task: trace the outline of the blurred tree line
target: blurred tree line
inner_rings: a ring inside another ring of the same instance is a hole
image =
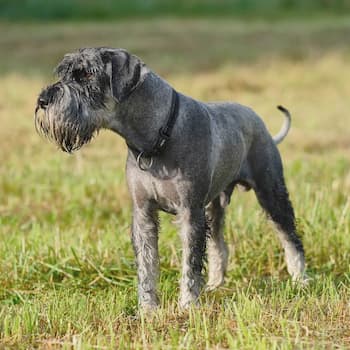
[[[280,16],[304,16],[324,14],[341,14],[350,13],[350,0],[0,0],[0,19],[17,20],[59,20],[63,19],[76,20],[92,19],[97,20],[130,17],[148,17],[163,15],[184,17],[207,16],[234,16],[257,17],[268,16],[272,18]]]

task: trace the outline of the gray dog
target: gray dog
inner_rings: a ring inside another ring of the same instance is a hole
[[[91,140],[98,130],[107,128],[122,136],[128,145],[127,180],[133,203],[132,240],[138,268],[138,293],[140,306],[151,309],[158,305],[157,284],[159,269],[158,246],[158,210],[177,215],[182,243],[182,275],[180,285],[180,307],[186,307],[197,302],[201,290],[203,264],[207,242],[208,246],[208,290],[214,289],[223,283],[227,264],[228,254],[222,230],[225,209],[235,186],[240,184],[245,190],[253,189],[261,205],[275,225],[284,250],[288,271],[294,280],[304,280],[304,253],[302,244],[296,232],[294,213],[284,181],[281,159],[276,145],[286,136],[290,126],[290,117],[288,111],[279,107],[287,118],[279,134],[272,138],[261,119],[249,108],[236,103],[203,103],[176,92],[169,84],[153,72],[137,57],[122,49],[102,48],[84,48],[66,55],[56,69],[59,81],[43,90],[38,98],[35,119],[37,130],[59,145],[62,150],[70,152],[78,149]]]

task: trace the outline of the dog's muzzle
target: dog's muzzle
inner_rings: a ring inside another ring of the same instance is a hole
[[[45,110],[50,103],[53,103],[54,98],[58,93],[60,91],[60,87],[57,82],[56,84],[53,85],[43,90],[39,96],[37,102],[37,109],[41,109],[40,108]]]
[[[37,101],[37,105],[35,111],[35,125],[37,132],[55,143],[64,151],[70,153],[80,148],[91,140],[98,129],[92,121],[87,118],[84,112],[80,95],[76,90],[66,87],[62,83],[57,83],[43,90],[39,96]]]

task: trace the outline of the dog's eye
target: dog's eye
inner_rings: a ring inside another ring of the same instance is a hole
[[[80,82],[84,80],[88,80],[92,78],[93,74],[92,73],[82,69],[78,69],[73,72],[73,79],[78,82]]]

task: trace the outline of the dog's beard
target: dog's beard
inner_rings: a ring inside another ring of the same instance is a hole
[[[35,126],[39,134],[43,135],[55,143],[64,151],[70,153],[79,149],[84,145],[90,142],[97,133],[100,127],[94,123],[94,119],[89,117],[88,113],[80,102],[81,98],[75,90],[70,89],[65,91],[66,92],[61,91],[61,95],[52,103],[44,109],[37,107],[35,114]]]

